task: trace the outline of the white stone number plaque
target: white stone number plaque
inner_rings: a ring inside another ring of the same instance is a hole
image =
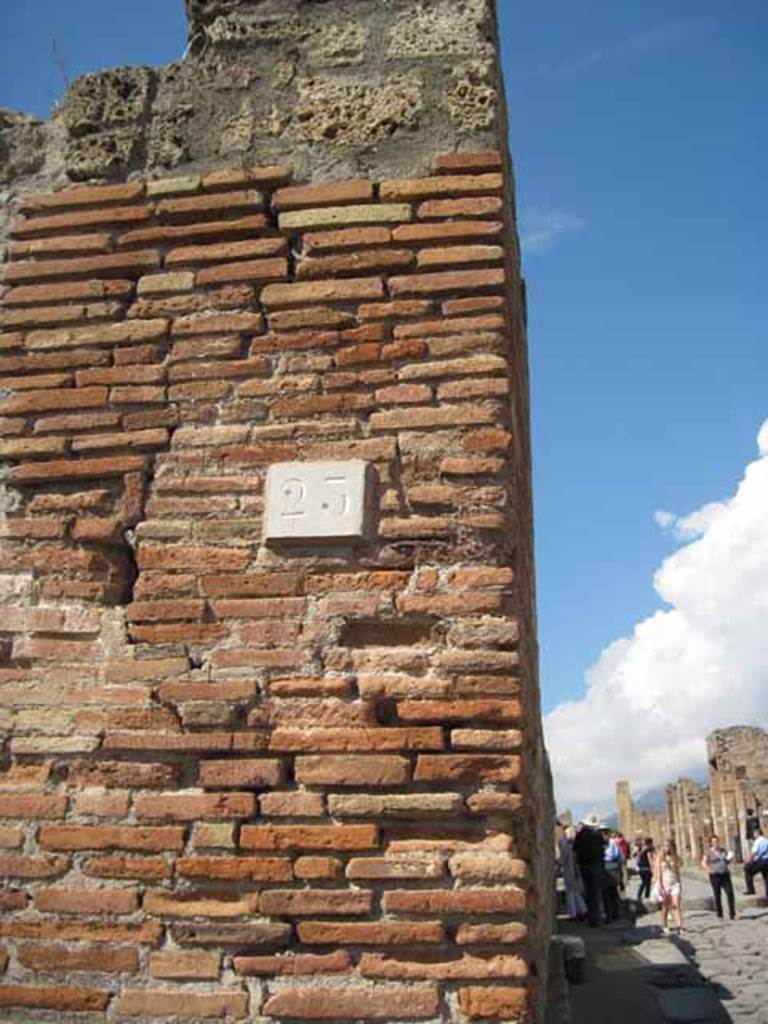
[[[364,534],[366,498],[366,463],[360,460],[280,463],[270,466],[267,472],[264,539],[268,541],[340,539],[360,539]]]

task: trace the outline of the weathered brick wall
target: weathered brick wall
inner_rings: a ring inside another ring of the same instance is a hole
[[[524,315],[508,166],[498,151],[473,149],[466,141],[439,158],[428,177],[302,175],[307,184],[292,184],[288,166],[202,161],[182,176],[30,193],[31,177],[16,181],[0,323],[0,728],[4,737],[0,790],[0,1019],[201,1019],[533,1019],[541,1007],[549,920],[549,782],[538,717]],[[273,463],[360,458],[373,468],[375,513],[364,541],[282,546],[263,543],[264,480]]]

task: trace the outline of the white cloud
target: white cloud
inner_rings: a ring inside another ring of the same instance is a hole
[[[600,47],[595,47],[588,51],[556,64],[548,64],[540,67],[534,72],[534,76],[567,76],[581,73],[606,62],[627,60],[635,56],[665,49],[682,41],[702,25],[701,21],[691,20],[670,23],[646,30],[638,30],[624,38]]]
[[[520,243],[523,253],[538,252],[548,248],[563,234],[582,230],[587,226],[584,218],[570,212],[549,207],[522,208],[520,215]]]
[[[545,731],[555,776],[559,806],[612,806],[615,780],[628,777],[636,794],[688,774],[700,774],[705,768],[705,737],[712,729],[737,724],[768,724],[768,419],[758,433],[759,458],[749,464],[734,495],[722,501],[710,503],[682,518],[667,512],[655,512],[656,521],[686,543],[665,560],[654,576],[655,590],[668,607],[637,623],[631,635],[609,644],[586,674],[586,694],[580,699],[562,703],[545,717]]]

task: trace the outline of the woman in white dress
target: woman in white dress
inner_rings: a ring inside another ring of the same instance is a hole
[[[682,906],[681,865],[673,842],[667,840],[655,859],[654,864],[654,878],[655,886],[661,906],[662,926],[665,934],[669,934],[668,920],[670,910],[674,911],[677,926],[679,934],[684,934]]]

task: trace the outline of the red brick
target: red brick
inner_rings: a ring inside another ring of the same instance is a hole
[[[383,989],[356,987],[309,988],[303,987],[282,989],[270,996],[262,1008],[262,1014],[282,1019],[367,1020],[408,1020],[434,1017],[438,1014],[439,1000],[437,988],[429,986],[387,987]]]
[[[409,856],[398,859],[388,856],[386,857],[353,858],[348,862],[346,873],[347,878],[386,881],[437,878],[443,877],[444,873],[443,859],[439,856]]]
[[[140,273],[160,267],[160,256],[155,250],[144,250],[135,252],[84,257],[73,259],[16,262],[6,265],[3,276],[4,282],[21,282],[36,281],[60,277],[83,277],[91,275],[104,275],[112,273]]]
[[[466,217],[499,217],[503,210],[503,200],[499,197],[482,196],[475,198],[441,199],[433,199],[420,203],[417,209],[417,215],[420,219]]]
[[[501,234],[503,226],[500,221],[466,220],[400,225],[393,230],[393,240],[399,242],[438,242],[461,241],[468,239],[477,239],[496,238]]]
[[[21,984],[1,984],[0,989],[0,1007],[23,1007],[33,1009],[49,1009],[63,1012],[70,1011],[76,1012],[99,1011],[105,1010],[111,998],[111,992],[98,990],[77,986],[28,986]]]
[[[106,458],[66,460],[24,465],[12,470],[10,474],[12,480],[17,483],[28,483],[51,480],[79,479],[92,477],[96,478],[121,475],[125,473],[142,470],[146,464],[143,456],[121,456]]]
[[[172,250],[165,256],[165,267],[171,267],[223,262],[241,259],[275,256],[283,254],[287,248],[287,240],[278,238],[259,238],[240,241],[181,247]]]
[[[420,249],[417,253],[417,267],[451,266],[478,263],[501,262],[504,257],[504,251],[500,245],[462,245],[435,247]]]
[[[241,847],[248,849],[277,850],[300,849],[335,851],[369,849],[375,847],[378,841],[378,829],[372,825],[245,825],[241,829]]]
[[[398,715],[403,722],[490,722],[503,723],[519,721],[522,713],[520,701],[516,700],[483,700],[428,701],[420,700],[398,702],[397,707]]]
[[[304,888],[300,889],[271,890],[262,893],[259,905],[261,913],[276,916],[289,916],[367,914],[371,911],[372,894],[368,891],[333,890]]]
[[[453,781],[501,782],[514,783],[518,781],[520,774],[520,757],[510,755],[463,754],[451,754],[447,755],[422,755],[418,757],[414,777],[416,781],[448,782]]]
[[[384,294],[381,278],[368,277],[306,282],[289,284],[277,284],[269,285],[262,291],[261,300],[266,307],[278,308],[315,302],[332,301],[350,301],[382,298]]]
[[[259,797],[259,803],[261,815],[267,817],[322,817],[325,811],[324,800],[321,794],[296,791],[289,792],[277,792],[267,793]]]
[[[250,760],[202,761],[199,770],[199,784],[207,788],[241,787],[254,788],[263,788],[279,785],[282,780],[282,762],[274,759],[258,759]]]
[[[407,430],[421,428],[470,425],[488,423],[494,421],[495,415],[493,408],[478,404],[429,406],[400,409],[371,414],[369,421],[372,430]]]
[[[477,888],[448,890],[444,889],[426,890],[387,890],[382,897],[382,907],[385,913],[415,913],[441,915],[450,914],[518,913],[525,910],[525,892],[506,886],[502,888]]]
[[[21,964],[30,970],[41,972],[63,972],[80,971],[114,973],[137,973],[139,969],[139,957],[136,949],[117,946],[111,949],[102,949],[97,946],[71,948],[61,944],[50,945],[40,944],[23,944],[18,947],[17,955]]]
[[[307,880],[333,880],[343,877],[343,865],[336,857],[308,856],[303,856],[296,859],[293,866],[296,878]]]
[[[472,986],[458,990],[460,1008],[463,1014],[470,1018],[513,1020],[521,1019],[528,1007],[528,994],[526,989],[507,986],[499,987]]]
[[[65,795],[25,793],[16,795],[8,794],[0,794],[0,818],[56,819],[63,817],[66,809],[67,799]]]
[[[463,290],[479,289],[503,285],[505,278],[504,269],[489,269],[487,270],[453,271],[423,274],[400,277],[391,277],[388,283],[392,296],[424,293],[433,294]]]
[[[196,215],[215,214],[222,212],[241,211],[256,211],[263,207],[263,197],[258,191],[246,190],[237,190],[218,194],[210,194],[162,200],[156,205],[156,215],[161,219],[171,219],[192,214]]]
[[[157,945],[162,937],[162,924],[153,921],[140,924],[109,922],[77,921],[61,921],[49,918],[38,920],[0,920],[0,935],[14,938],[68,942],[88,942],[111,945],[120,943]]]
[[[276,728],[270,735],[270,750],[280,752],[320,752],[420,750],[440,750],[443,745],[442,731],[439,727],[413,728],[293,728]]]
[[[147,206],[137,205],[121,207],[103,207],[90,210],[83,210],[18,220],[11,225],[10,234],[14,237],[27,237],[45,232],[54,231],[65,232],[98,226],[135,224],[149,219],[151,212]]]
[[[261,281],[283,279],[287,278],[287,261],[283,258],[244,261],[223,264],[196,271],[196,284],[200,286],[239,281]]]
[[[249,998],[248,994],[239,990],[218,990],[209,994],[184,990],[159,990],[138,989],[123,991],[117,1003],[118,1016],[146,1019],[160,1017],[207,1019],[244,1018],[247,1012]]]
[[[188,951],[168,949],[154,952],[150,954],[149,963],[150,974],[156,978],[167,979],[184,979],[197,980],[218,979],[221,965],[221,953],[213,951]]]
[[[20,847],[24,841],[24,832],[19,826],[0,826],[0,849],[14,849]]]
[[[120,236],[117,241],[118,248],[125,248],[135,245],[150,245],[160,243],[176,243],[195,239],[214,238],[217,244],[224,238],[240,235],[250,235],[270,226],[265,214],[258,213],[229,220],[209,221],[185,225],[139,228],[128,232]]]
[[[481,312],[492,310],[503,310],[505,306],[505,298],[500,295],[487,295],[446,301],[442,303],[441,308],[446,317],[460,316],[465,314]]]
[[[43,210],[85,206],[107,206],[113,203],[125,203],[137,200],[144,195],[144,183],[122,183],[109,185],[83,186],[26,197],[22,200],[21,209],[26,212],[37,212]]]
[[[17,394],[0,402],[0,415],[23,414],[62,409],[83,409],[107,405],[107,390],[103,387],[35,390]]]
[[[192,335],[202,334],[206,335],[220,333],[230,334],[235,333],[258,334],[262,329],[263,321],[260,313],[245,312],[235,313],[210,313],[184,317],[175,320],[171,332],[173,337],[188,337]]]
[[[440,921],[426,921],[422,922],[378,920],[374,922],[348,922],[310,921],[300,922],[297,926],[298,937],[301,942],[311,945],[347,944],[354,945],[410,945],[442,943],[445,939],[444,929]]]
[[[410,776],[410,762],[405,758],[397,756],[367,756],[355,755],[345,756],[312,755],[295,758],[295,776],[298,782],[309,785],[379,786],[398,785],[408,783]]]
[[[178,874],[183,877],[228,881],[292,881],[293,874],[290,860],[284,858],[266,857],[187,856],[178,858],[176,866]]]
[[[88,876],[98,878],[125,879],[134,879],[146,881],[158,880],[170,877],[172,873],[172,866],[162,857],[134,857],[122,855],[105,857],[91,858],[85,862],[82,868],[83,873]]]
[[[292,930],[290,925],[278,922],[256,921],[245,924],[224,922],[207,924],[188,923],[173,925],[170,930],[175,942],[181,945],[206,945],[246,947],[274,947],[287,945],[290,940]]]
[[[281,211],[309,207],[332,206],[346,203],[367,202],[373,198],[373,184],[367,179],[357,179],[318,185],[292,186],[279,189],[274,193],[272,201],[275,208]]]
[[[498,169],[502,167],[502,156],[498,150],[485,150],[487,151],[449,153],[438,156],[435,165],[438,172],[457,173],[472,173]]]
[[[258,908],[260,898],[258,893],[212,896],[196,892],[170,893],[166,891],[157,890],[146,892],[143,902],[143,909],[148,914],[167,917],[198,917],[221,918],[240,917],[255,914]]]
[[[473,331],[503,330],[507,324],[503,315],[496,313],[483,313],[482,315],[446,318],[399,325],[394,328],[394,335],[398,338],[424,336],[431,336],[443,334],[459,334],[460,332]]]
[[[495,451],[504,450],[510,447],[512,443],[512,437],[509,432],[500,428],[489,427],[485,429],[467,432],[462,439],[461,445],[464,450],[473,452],[482,451]]]
[[[3,296],[3,302],[5,306],[54,304],[78,299],[85,300],[90,299],[97,300],[111,298],[125,300],[132,295],[134,284],[129,280],[114,279],[104,280],[73,281],[14,287],[8,290]]]
[[[218,793],[212,794],[196,792],[189,793],[177,792],[175,793],[137,794],[134,800],[134,812],[137,818],[173,821],[200,819],[250,817],[255,811],[255,799],[252,793]]]
[[[142,544],[139,549],[138,563],[141,569],[155,570],[176,569],[194,569],[199,572],[228,568],[234,570],[243,569],[251,559],[251,552],[247,549],[236,548]]]
[[[65,873],[69,867],[69,859],[63,856],[41,855],[7,854],[0,853],[0,876],[6,878],[35,879],[56,877]]]
[[[45,912],[70,913],[128,914],[136,911],[138,904],[136,891],[126,889],[42,888],[35,891],[35,905],[38,910]]]
[[[303,242],[308,251],[359,248],[370,245],[387,244],[391,241],[392,235],[391,229],[384,227],[361,227],[342,229],[335,231],[312,232],[304,234]]]
[[[457,929],[455,942],[459,945],[515,944],[521,941],[526,937],[527,929],[525,924],[517,922],[507,922],[500,924],[460,924]]]
[[[280,164],[253,167],[212,171],[204,175],[202,181],[204,189],[211,190],[232,188],[238,185],[256,184],[273,187],[282,185],[290,181],[292,172],[289,165]]]
[[[421,961],[401,957],[388,953],[364,953],[359,960],[359,971],[365,977],[400,980],[431,980],[525,978],[528,973],[526,962],[517,955],[499,954],[492,956],[481,956],[464,953],[460,958],[437,961]]]
[[[321,974],[319,975],[350,973],[352,969],[352,961],[349,953],[344,949],[325,954],[297,954],[278,956],[236,956],[233,960],[234,968],[239,974],[247,976],[299,976]]]
[[[161,657],[159,658],[138,658],[107,662],[105,668],[106,679],[111,682],[155,681],[186,674],[190,664],[186,657]]]
[[[482,791],[468,796],[466,802],[471,813],[480,815],[497,813],[514,814],[522,809],[522,795],[492,791]]]
[[[408,249],[380,248],[369,250],[363,250],[327,256],[304,258],[297,266],[297,279],[305,280],[347,273],[362,273],[380,270],[411,267],[414,262],[414,254]]]
[[[184,842],[184,829],[180,827],[153,827],[134,825],[100,825],[96,826],[76,825],[51,825],[40,828],[38,842],[43,849],[66,850],[100,850],[114,848],[145,851],[180,850]]]
[[[503,176],[498,173],[487,173],[475,175],[464,175],[454,176],[450,175],[436,176],[418,179],[398,179],[381,181],[378,193],[383,201],[418,200],[426,197],[482,195],[500,192],[503,187]]]

